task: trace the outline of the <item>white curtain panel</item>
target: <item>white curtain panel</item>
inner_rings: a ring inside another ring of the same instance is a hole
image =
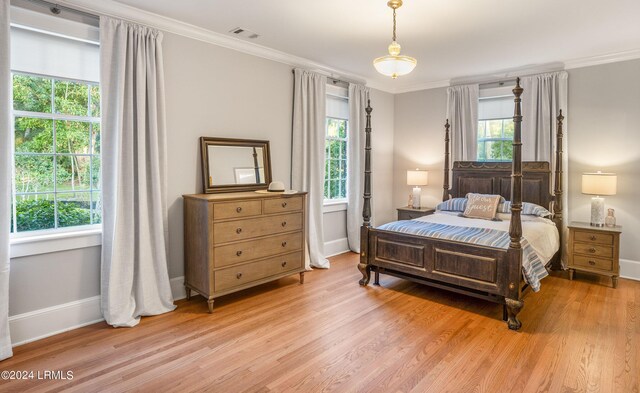
[[[568,93],[568,74],[564,71],[534,75],[521,78],[521,85],[524,90],[522,100],[523,124],[522,122],[523,161],[549,161],[555,169],[555,158],[557,127],[556,118],[562,108],[565,117],[564,122],[563,155],[563,215],[564,219],[563,234],[566,240],[568,233],[567,225],[568,217],[568,179],[569,163],[568,140],[570,136],[568,132],[568,115],[567,111]],[[563,267],[566,267],[566,261],[563,260]],[[566,247],[566,242],[563,242],[563,247]]]
[[[12,357],[12,351],[8,321],[9,305],[9,297],[10,253],[9,247],[11,202],[11,159],[12,155],[11,102],[11,95],[10,48],[10,31],[9,0],[1,0],[0,5],[0,360]]]
[[[103,236],[101,280],[102,312],[109,325],[129,327],[137,325],[141,316],[162,314],[174,309],[167,268],[167,203],[166,199],[167,171],[166,135],[162,47],[162,34],[157,30],[101,16],[100,26],[101,44],[102,135]]]
[[[326,86],[327,78],[323,75],[300,69],[294,69],[294,76],[293,119],[292,140],[292,188],[308,192],[308,258],[306,258],[306,267],[329,268],[329,262],[324,256],[323,213],[325,162],[326,93]]]
[[[451,152],[453,161],[475,161],[477,158],[477,141],[479,86],[478,84],[452,86],[447,89],[447,118],[451,126]]]
[[[365,110],[369,96],[369,89],[362,85],[349,83],[349,116],[348,139],[348,155],[347,159],[348,179],[347,192],[348,196],[347,217],[347,234],[349,247],[351,251],[360,253],[360,230],[363,220],[362,216],[364,185],[364,159],[366,114]]]

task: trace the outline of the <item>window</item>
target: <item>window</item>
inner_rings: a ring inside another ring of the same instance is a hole
[[[101,222],[100,197],[100,139],[99,86],[94,83],[32,75],[16,72],[13,76],[14,158],[14,174],[12,232],[19,232],[96,224]]]
[[[79,27],[78,23],[18,8],[12,15],[11,37],[12,53],[11,60],[13,91],[13,180],[11,230],[13,234],[23,233],[33,235],[34,231],[59,229],[83,226],[86,230],[91,225],[101,223],[100,160],[101,141],[100,129],[99,48],[97,41],[97,28],[92,26]]]
[[[477,160],[480,161],[512,161],[512,144],[514,132],[513,113],[513,100],[512,96],[494,96],[492,97],[481,97],[479,101],[478,113],[479,114]]]
[[[324,196],[325,202],[345,202],[347,198],[347,171],[348,125],[348,114],[349,110],[348,106],[347,89],[329,85],[327,87],[327,112],[325,142],[325,165]]]

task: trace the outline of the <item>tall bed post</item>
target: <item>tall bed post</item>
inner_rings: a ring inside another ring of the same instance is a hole
[[[513,157],[511,181],[511,203],[512,201],[509,235],[511,240],[508,251],[510,267],[509,272],[509,286],[507,296],[505,296],[505,301],[508,319],[507,322],[509,328],[513,330],[518,330],[521,326],[521,322],[517,319],[517,315],[520,311],[524,304],[521,298],[521,290],[520,281],[522,265],[522,248],[521,244],[522,232],[521,212],[522,208],[522,140],[521,125],[522,121],[521,102],[521,96],[523,92],[523,88],[519,84],[521,78],[517,78],[516,86],[513,90],[515,107],[513,120],[514,120]]]
[[[563,154],[563,123],[564,117],[561,109],[557,118],[556,150],[555,155],[554,197],[553,211],[554,215],[554,221],[558,229],[560,236],[560,244],[562,244],[563,226]],[[562,245],[557,259],[553,267],[555,270],[562,270]]]
[[[361,228],[361,236],[360,249],[361,253],[358,268],[363,276],[359,283],[364,286],[368,285],[370,278],[370,268],[367,262],[368,254],[368,239],[371,215],[371,205],[370,201],[371,197],[371,115],[372,109],[370,105],[370,100],[368,100],[365,110],[366,114],[365,139],[365,156],[364,181],[363,224]]]
[[[448,118],[445,124],[445,145],[444,168],[444,174],[443,197],[443,201],[450,199],[450,187],[449,183],[450,167],[450,126]]]

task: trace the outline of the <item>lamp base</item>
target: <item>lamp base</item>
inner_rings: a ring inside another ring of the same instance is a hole
[[[604,204],[604,198],[597,196],[592,198],[591,203],[591,218],[590,225],[596,227],[603,227],[605,223]]]
[[[411,207],[415,209],[419,209],[421,206],[420,207],[421,192],[421,188],[419,187],[414,187],[413,190],[413,203]]]

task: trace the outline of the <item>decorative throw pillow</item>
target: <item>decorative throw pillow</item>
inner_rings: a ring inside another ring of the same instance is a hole
[[[493,220],[496,214],[497,207],[500,202],[501,196],[497,195],[476,194],[470,193],[467,196],[467,205],[465,210],[463,216],[470,218],[475,218]]]
[[[436,207],[436,211],[453,211],[462,212],[465,210],[467,203],[467,198],[453,198],[446,201],[439,203]]]
[[[533,203],[523,202],[521,215],[531,215],[546,218],[550,218],[552,215],[552,213],[543,207]],[[497,211],[499,213],[511,214],[511,201],[507,201],[499,204]]]

